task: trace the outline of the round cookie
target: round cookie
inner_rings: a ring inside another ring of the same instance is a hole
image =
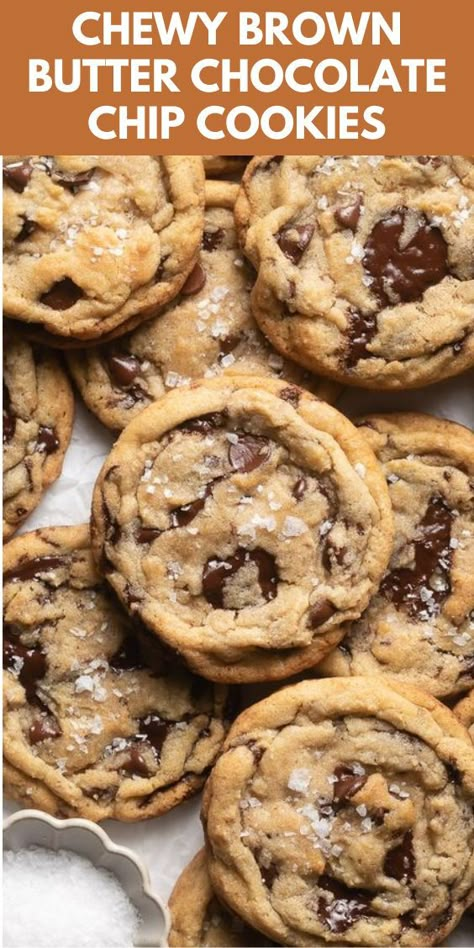
[[[351,625],[344,640],[317,670],[324,675],[386,675],[393,679],[414,684],[439,697],[447,697],[471,688],[474,676],[474,441],[474,433],[460,425],[421,414],[401,413],[389,415],[373,415],[361,420],[359,429],[367,439],[382,465],[389,488],[395,518],[395,536],[390,564],[380,586],[362,617]]]
[[[282,944],[304,946],[426,946],[440,943],[456,925],[472,897],[474,882],[474,750],[463,727],[446,707],[419,690],[371,678],[310,680],[279,691],[243,713],[234,724],[206,786],[203,808],[211,882],[219,896],[248,922]]]
[[[207,206],[200,259],[178,296],[162,313],[119,340],[96,348],[68,352],[68,363],[75,382],[89,409],[108,427],[120,431],[148,405],[171,389],[201,377],[210,378],[223,374],[243,374],[271,375],[304,385],[320,396],[332,401],[337,389],[333,382],[321,382],[294,364],[287,362],[270,347],[254,321],[249,304],[254,275],[239,253],[232,212],[236,186],[225,182],[209,182],[214,186],[206,190]]]
[[[242,948],[242,946],[270,946],[276,944],[267,939],[259,932],[249,927],[220,903],[215,896],[209,877],[205,850],[201,849],[184,870],[176,883],[169,901],[169,908],[171,916],[171,927],[168,939],[169,948],[191,948],[191,946],[208,946],[208,948]]]
[[[138,641],[137,630],[97,573],[91,556],[88,526],[47,528],[16,538],[4,550],[4,718],[5,794],[61,817],[78,816],[98,821],[109,817],[127,821],[141,820],[164,813],[200,789],[219,750],[225,733],[225,691],[187,673],[143,634]]]
[[[71,435],[74,415],[74,400],[69,382],[57,356],[51,352],[31,344],[16,333],[11,323],[7,322],[4,329],[3,410],[3,539],[8,539],[38,504],[45,489],[59,476]]]
[[[472,740],[474,741],[474,689],[468,695],[455,705],[454,709],[454,713],[468,730]]]
[[[246,165],[252,156],[222,156],[216,155],[210,156],[203,156],[203,161],[205,172],[207,176],[233,175],[242,174]]]
[[[105,574],[126,607],[185,659],[191,668],[210,680],[256,681],[280,679],[315,664],[342,638],[342,624],[361,615],[386,568],[391,547],[392,517],[385,480],[369,446],[348,420],[333,408],[296,387],[268,378],[228,376],[174,390],[143,411],[122,433],[103,466],[94,490],[92,520],[93,548]]]
[[[7,314],[28,324],[30,328],[72,341],[97,339],[112,331],[125,330],[132,319],[147,319],[177,294],[196,261],[202,234],[204,183],[202,159],[190,156],[25,156],[4,158],[4,307]]]
[[[474,364],[474,166],[472,157],[446,156],[342,156],[268,156],[254,159],[247,168],[235,212],[244,249],[259,271],[253,298],[254,315],[268,338],[281,353],[312,370],[348,384],[379,389],[413,388],[456,375]]]

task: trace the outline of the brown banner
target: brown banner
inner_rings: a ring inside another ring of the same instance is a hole
[[[472,0],[452,0],[443,7],[428,0],[335,0],[319,5],[298,0],[281,0],[270,7],[268,0],[250,0],[244,5],[223,0],[169,2],[110,0],[25,0],[20,4],[8,3],[3,10],[1,77],[6,104],[2,126],[2,153],[142,153],[311,153],[467,153],[473,150],[472,111],[472,42],[474,15]],[[181,26],[186,43],[168,42],[170,29]]]

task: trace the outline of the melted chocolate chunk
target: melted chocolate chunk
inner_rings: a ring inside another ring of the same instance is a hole
[[[132,355],[123,355],[117,354],[107,356],[106,361],[111,378],[115,385],[122,388],[126,388],[133,384],[136,377],[140,372],[141,367],[137,358]]]
[[[47,454],[48,455],[53,453],[59,448],[59,441],[54,428],[47,426],[40,426],[38,432],[36,443],[36,451]]]
[[[11,627],[6,626],[4,631],[3,650],[3,669],[12,669],[18,676],[20,683],[24,687],[28,702],[37,704],[36,685],[45,675],[47,670],[46,656],[40,646],[28,647],[23,645]]]
[[[69,190],[74,194],[78,192],[80,188],[89,183],[93,175],[95,170],[94,168],[75,173],[61,170],[55,167],[51,175],[54,182]]]
[[[441,496],[435,495],[430,499],[425,515],[419,525],[414,543],[414,567],[404,567],[388,572],[381,583],[379,592],[401,609],[405,609],[411,617],[424,621],[440,613],[443,602],[451,593],[450,573],[452,556],[450,544],[452,523],[454,515]],[[435,575],[438,582],[430,584]]]
[[[420,300],[427,289],[443,280],[449,272],[447,245],[440,229],[430,223],[424,214],[417,215],[417,223],[415,232],[407,242],[403,239],[405,231],[412,232],[411,212],[406,208],[402,207],[396,209],[377,222],[366,242],[363,266],[372,278],[371,288],[384,306]]]
[[[109,665],[114,671],[133,670],[145,667],[137,639],[134,635],[127,635],[118,650],[109,660]]]
[[[442,158],[438,156],[428,156],[417,156],[417,160],[420,164],[424,165],[431,164],[434,169],[439,168],[442,164]]]
[[[146,544],[151,543],[161,535],[163,531],[157,528],[151,527],[145,527],[143,526],[138,528],[135,535],[136,539],[139,544]]]
[[[326,893],[318,898],[317,905],[317,914],[322,923],[332,931],[339,934],[345,932],[357,921],[363,917],[367,917],[370,913],[370,896],[362,890],[349,888],[342,883],[328,876],[321,876],[318,881],[318,885]]]
[[[305,477],[301,477],[295,484],[292,491],[292,495],[297,502],[301,502],[306,492],[308,487],[308,483]]]
[[[121,765],[120,769],[125,771],[133,775],[137,775],[147,777],[150,775],[150,771],[144,758],[136,746],[132,746],[125,761]]]
[[[12,412],[10,395],[9,391],[5,383],[3,383],[3,443],[6,444],[13,438],[16,428],[16,415]]]
[[[52,286],[50,290],[42,294],[40,298],[40,303],[56,311],[63,311],[69,309],[84,297],[84,291],[71,279],[67,277]]]
[[[226,414],[225,412],[213,412],[202,416],[189,419],[178,426],[178,430],[206,435],[212,433],[212,431],[221,427],[224,425]]]
[[[226,560],[209,559],[203,571],[202,586],[203,594],[213,608],[225,608],[224,603],[225,590],[227,581],[243,567],[251,563],[257,565],[258,575],[258,580],[263,598],[267,601],[272,600],[277,594],[278,575],[275,558],[261,547],[251,551],[238,547],[235,553]]]
[[[221,244],[225,237],[224,229],[218,228],[211,231],[207,230],[204,231],[202,241],[202,247],[204,251],[211,252],[215,251]]]
[[[280,229],[276,236],[277,243],[285,256],[294,264],[298,264],[311,240],[315,229],[314,225],[309,224],[303,225],[292,225],[290,224]]]
[[[375,335],[377,330],[377,319],[376,314],[363,313],[357,310],[352,309],[350,313],[350,318],[347,333],[347,347],[345,351],[345,361],[348,368],[354,367],[360,359],[369,358],[372,354],[368,351],[367,347]]]
[[[274,863],[270,863],[269,866],[265,866],[259,863],[259,868],[262,879],[264,883],[267,888],[271,889],[273,884],[275,880],[278,876],[278,870]]]
[[[181,290],[181,293],[186,296],[196,295],[198,293],[203,289],[207,278],[206,273],[200,263],[197,263],[187,278]]]
[[[230,463],[233,468],[241,473],[247,473],[256,469],[269,460],[272,452],[271,446],[267,438],[260,436],[256,436],[249,434],[238,434],[238,441],[230,444],[228,454]]]
[[[318,628],[331,618],[335,614],[336,609],[330,601],[326,599],[318,600],[310,609],[309,616],[309,622],[310,628]]]
[[[334,771],[334,775],[337,779],[333,786],[333,798],[334,802],[338,803],[351,798],[364,786],[368,778],[364,775],[359,775],[354,773],[350,766],[342,765],[338,765]]]
[[[279,397],[285,401],[286,401],[296,408],[299,404],[302,392],[298,388],[294,386],[289,386],[279,391]]]
[[[53,739],[61,736],[62,732],[58,722],[53,716],[49,715],[34,720],[29,729],[28,733],[30,744],[34,745],[49,739]]]
[[[139,721],[139,734],[145,737],[147,742],[151,745],[157,759],[160,759],[163,746],[168,735],[173,728],[175,722],[169,722],[162,719],[156,714],[150,714]]]
[[[33,170],[33,166],[30,159],[26,159],[21,161],[12,162],[4,166],[3,171],[3,178],[5,183],[18,193],[22,193],[25,189],[31,177]]]
[[[415,876],[415,870],[416,866],[415,857],[413,846],[413,836],[411,830],[405,834],[401,844],[397,846],[388,852],[385,858],[383,870],[386,875],[408,885],[412,882]]]
[[[206,486],[203,496],[198,498],[194,501],[176,508],[170,513],[170,522],[172,528],[177,528],[187,526],[205,506],[206,500],[212,493],[213,489],[213,482]]]
[[[66,565],[66,560],[63,556],[49,555],[26,560],[19,563],[14,567],[4,572],[4,583],[11,581],[21,581],[39,578],[41,574],[54,570],[59,567]]]
[[[351,230],[355,232],[361,215],[361,211],[363,203],[362,195],[358,194],[352,203],[342,206],[337,207],[335,210],[334,215],[337,222],[342,228]]]
[[[236,334],[219,339],[219,347],[220,351],[219,356],[219,362],[221,362],[224,357],[233,351],[238,346],[242,339],[242,335]]]
[[[27,218],[24,215],[22,216],[23,222],[21,229],[15,238],[15,242],[19,243],[25,240],[39,228],[36,222]]]

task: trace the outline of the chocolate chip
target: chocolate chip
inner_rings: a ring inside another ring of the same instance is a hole
[[[238,346],[242,339],[242,336],[238,334],[235,334],[219,339],[219,362],[221,362],[224,357],[233,351]]]
[[[443,162],[442,158],[438,156],[417,156],[417,160],[420,164],[424,165],[431,164],[433,168],[437,168],[441,166]]]
[[[296,408],[299,404],[300,399],[302,394],[301,390],[294,386],[289,386],[282,389],[279,393],[279,397],[285,401],[289,403]]]
[[[203,234],[202,245],[203,250],[207,252],[212,252],[216,250],[218,246],[222,243],[225,237],[225,231],[219,227],[214,230],[205,230]]]
[[[363,313],[358,310],[351,309],[349,316],[349,320],[347,332],[347,345],[344,354],[345,361],[348,368],[354,367],[360,359],[368,358],[372,354],[368,351],[367,347],[377,332],[377,319],[376,314]]]
[[[29,219],[22,215],[23,223],[21,229],[15,238],[15,242],[19,243],[27,239],[33,233],[39,228],[35,221]]]
[[[334,775],[337,779],[333,786],[333,798],[334,802],[339,803],[354,796],[365,784],[368,778],[364,775],[355,774],[350,766],[340,765],[335,768]]]
[[[151,527],[145,527],[143,526],[138,528],[135,535],[136,539],[139,544],[148,544],[152,542],[156,539],[161,535],[163,531],[157,528]]]
[[[40,426],[36,440],[36,446],[35,450],[41,453],[44,453],[48,455],[53,453],[59,448],[59,441],[54,428],[47,426]]]
[[[450,544],[453,513],[441,496],[433,495],[429,502],[424,516],[419,525],[413,545],[414,555],[414,567],[402,567],[388,572],[381,583],[380,593],[414,618],[425,620],[440,613],[442,604],[451,592],[450,574],[452,557],[452,550]],[[436,574],[438,582],[429,583]]]
[[[178,426],[178,430],[189,432],[196,432],[206,435],[212,433],[212,431],[223,426],[225,421],[226,413],[225,411],[223,412],[214,412],[187,420]]]
[[[342,883],[328,876],[324,875],[318,879],[318,886],[324,893],[317,899],[317,913],[320,920],[334,933],[340,934],[346,932],[358,919],[369,916],[370,896],[361,890],[349,888]]]
[[[57,720],[50,715],[34,720],[29,729],[28,735],[30,744],[37,744],[49,739],[53,739],[59,737],[62,733],[61,729]]]
[[[125,761],[121,764],[120,769],[128,773],[145,777],[150,776],[150,770],[144,758],[136,746],[132,746]]]
[[[33,170],[33,166],[30,159],[25,159],[20,161],[12,162],[4,166],[3,171],[3,176],[5,183],[18,193],[22,193],[25,189],[31,177]]]
[[[143,668],[145,667],[137,639],[135,635],[127,635],[124,639],[121,645],[117,651],[109,660],[110,667],[115,671],[131,670]]]
[[[50,290],[41,295],[40,299],[40,303],[54,310],[59,311],[67,310],[84,297],[84,291],[71,279],[67,277],[52,286]]]
[[[300,477],[297,481],[294,486],[292,491],[292,495],[297,502],[301,502],[306,492],[308,487],[308,483],[305,477]]]
[[[235,553],[225,560],[213,559],[208,560],[203,572],[202,587],[203,594],[208,602],[215,608],[225,608],[224,603],[225,588],[228,580],[238,572],[243,567],[251,563],[257,565],[258,575],[258,580],[263,598],[267,601],[272,600],[277,594],[278,577],[275,558],[261,547],[251,551],[238,547]]]
[[[140,363],[136,357],[132,355],[125,355],[117,354],[107,356],[106,361],[109,372],[113,381],[117,386],[126,388],[132,384],[139,373],[141,368]]]
[[[290,224],[280,229],[276,236],[276,240],[283,253],[292,263],[297,264],[299,263],[314,233],[315,228],[313,224],[297,225]]]
[[[271,446],[267,438],[248,434],[237,434],[238,440],[234,443],[230,443],[228,454],[230,463],[233,468],[241,473],[247,473],[253,471],[269,460],[272,452]]]
[[[14,436],[16,428],[16,416],[13,411],[11,405],[10,393],[5,383],[3,383],[3,444],[8,443]]]
[[[212,494],[213,484],[208,484],[202,497],[198,498],[194,501],[176,508],[170,513],[170,522],[172,528],[177,528],[187,526],[205,506],[206,499]]]
[[[197,263],[187,278],[181,290],[181,293],[186,296],[196,295],[198,293],[202,290],[206,282],[207,276],[201,264]]]
[[[13,636],[8,626],[4,629],[3,652],[3,667],[18,673],[18,678],[26,693],[27,698],[30,703],[35,703],[37,699],[36,692],[36,683],[45,676],[47,669],[46,656],[40,646],[28,647],[23,645],[20,640]]]
[[[404,207],[394,210],[376,223],[365,245],[364,268],[372,278],[371,288],[383,305],[392,305],[420,300],[427,289],[443,280],[449,273],[447,245],[440,229],[431,223],[424,214],[417,214]],[[404,239],[405,232],[412,235],[406,243]],[[412,234],[412,224],[416,219],[416,228]]]
[[[17,566],[5,571],[3,577],[4,583],[40,578],[40,574],[49,572],[65,565],[67,560],[63,557],[54,555],[46,555],[30,559],[22,560]]]
[[[346,205],[337,207],[335,210],[334,215],[337,222],[342,228],[349,229],[355,232],[361,215],[361,211],[363,204],[362,194],[357,194],[354,200],[350,203]]]
[[[326,599],[320,599],[310,608],[309,617],[309,626],[314,629],[319,627],[327,621],[336,613],[336,609],[330,601]]]
[[[159,760],[161,756],[161,752],[166,739],[173,727],[173,722],[169,722],[164,720],[157,715],[152,713],[139,720],[139,735],[145,737],[147,741],[152,747],[156,757]]]
[[[386,875],[399,881],[405,884],[409,884],[414,880],[416,866],[413,845],[413,836],[411,831],[408,831],[403,838],[402,843],[389,851],[385,857],[383,870]]]
[[[94,173],[95,168],[75,173],[61,170],[55,167],[51,175],[54,182],[69,190],[75,195],[80,189],[80,188],[89,183]]]

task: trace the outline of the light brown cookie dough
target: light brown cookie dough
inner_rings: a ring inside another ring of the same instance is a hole
[[[382,675],[415,685],[439,697],[445,697],[470,689],[474,679],[474,447],[474,433],[460,425],[415,412],[389,415],[373,415],[361,420],[359,429],[367,439],[382,465],[389,488],[395,519],[395,535],[391,561],[380,586],[362,617],[351,625],[344,640],[317,670],[322,674],[347,675]]]
[[[142,412],[123,432],[102,468],[94,493],[92,520],[94,553],[122,602],[172,648],[180,653],[192,669],[212,680],[254,681],[280,679],[315,664],[342,638],[341,624],[360,616],[386,568],[391,547],[392,517],[386,483],[370,447],[348,420],[330,406],[288,383],[266,378],[229,376],[175,390]]]
[[[8,539],[38,504],[46,488],[59,476],[71,435],[74,415],[74,400],[70,385],[61,363],[56,355],[38,346],[32,345],[16,333],[11,323],[6,321],[4,329],[3,379],[3,539]]]
[[[468,730],[472,740],[474,741],[474,689],[468,695],[455,705],[454,709],[454,713]]]
[[[121,339],[96,348],[69,352],[68,363],[75,382],[89,409],[108,427],[120,431],[146,407],[169,390],[201,377],[210,378],[224,374],[242,374],[271,375],[302,385],[331,402],[339,390],[334,383],[320,380],[284,359],[270,347],[254,321],[250,306],[250,292],[254,282],[253,272],[242,257],[237,244],[232,210],[236,187],[226,182],[210,182],[213,186],[209,190],[200,258],[179,295],[164,312]]]
[[[304,946],[427,946],[441,943],[458,922],[472,895],[474,884],[474,750],[463,727],[449,710],[419,690],[373,678],[310,680],[279,691],[243,713],[234,724],[206,786],[203,807],[211,882],[219,896],[248,922],[282,944]]]
[[[235,211],[243,247],[259,272],[253,296],[254,315],[267,336],[280,352],[311,370],[349,384],[384,389],[416,387],[458,374],[474,364],[474,166],[472,157],[448,156],[342,156],[266,156],[253,159],[246,171]]]
[[[225,733],[225,691],[189,674],[144,635],[140,635],[97,572],[91,557],[88,526],[42,529],[13,540],[4,550],[4,719],[5,795],[61,817],[77,816],[99,821],[108,817],[126,821],[142,820],[164,813],[200,789],[219,749]]]
[[[190,156],[13,156],[4,159],[4,307],[7,314],[41,332],[73,340],[97,339],[114,330],[126,329],[131,319],[147,319],[177,294],[196,261],[202,234],[204,183],[202,159]]]
[[[270,946],[275,944],[257,931],[248,927],[241,919],[221,904],[216,898],[209,878],[205,850],[201,849],[181,874],[173,890],[169,903],[171,918],[171,927],[167,942],[171,948],[191,948],[191,946],[207,946],[207,948],[242,948],[242,946]]]

